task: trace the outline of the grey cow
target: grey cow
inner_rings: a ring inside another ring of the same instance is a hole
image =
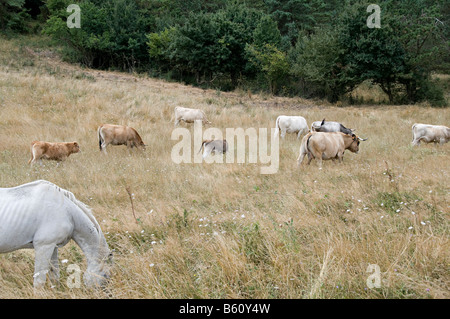
[[[324,118],[322,121],[316,121],[312,123],[311,127],[311,131],[314,132],[341,132],[349,135],[353,134],[354,129],[351,129],[347,128],[340,123],[338,122],[328,121],[326,122]]]
[[[217,153],[226,153],[228,149],[228,145],[226,140],[222,140],[205,140],[203,141],[200,149],[199,152],[204,148],[204,151],[202,157],[205,158],[213,152],[213,151]]]

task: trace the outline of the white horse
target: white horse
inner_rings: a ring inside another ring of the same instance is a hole
[[[76,199],[72,193],[44,180],[40,180],[10,188],[0,188],[0,254],[24,248],[35,248],[35,256],[34,287],[38,288],[45,285],[47,274],[52,283],[57,283],[59,278],[58,255],[58,248],[64,246],[71,238],[79,245],[86,257],[88,263],[84,278],[85,284],[90,287],[104,285],[109,277],[109,264],[111,260],[111,254],[103,234],[98,223],[88,207]]]

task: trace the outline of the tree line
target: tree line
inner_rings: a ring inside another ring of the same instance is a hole
[[[42,32],[64,46],[64,59],[94,68],[147,73],[153,76],[221,90],[232,90],[238,87],[256,91],[265,91],[279,95],[325,98],[332,102],[340,100],[365,80],[378,85],[389,98],[390,103],[414,103],[426,100],[437,106],[446,106],[443,91],[431,81],[431,72],[450,73],[450,4],[445,0],[379,0],[381,28],[369,28],[367,24],[369,2],[345,0],[111,0],[0,0],[0,28],[4,34]],[[68,28],[66,21],[70,14],[66,8],[74,2],[79,5],[81,14],[81,28]]]

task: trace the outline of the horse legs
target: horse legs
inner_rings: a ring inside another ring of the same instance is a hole
[[[52,265],[57,264],[57,252],[55,253],[57,250],[56,244],[53,243],[49,244],[40,244],[34,243],[35,253],[35,260],[34,283],[34,287],[39,288],[43,287],[46,281],[47,272],[48,273],[51,271]],[[59,273],[59,269],[55,272],[57,273],[49,274],[49,277],[52,277]],[[56,257],[56,262],[54,261]]]
[[[59,285],[59,281],[60,273],[59,268],[58,251],[58,247],[55,247],[53,253],[51,257],[50,263],[51,269],[50,267],[49,277],[50,281],[54,286]]]

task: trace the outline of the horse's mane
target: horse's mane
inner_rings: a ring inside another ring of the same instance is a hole
[[[60,192],[67,198],[71,201],[78,207],[82,210],[82,211],[89,219],[94,225],[98,232],[100,233],[100,227],[93,214],[89,206],[78,200],[73,193],[58,186],[48,181],[44,180],[40,180],[36,182],[39,182],[44,183],[52,187]]]

